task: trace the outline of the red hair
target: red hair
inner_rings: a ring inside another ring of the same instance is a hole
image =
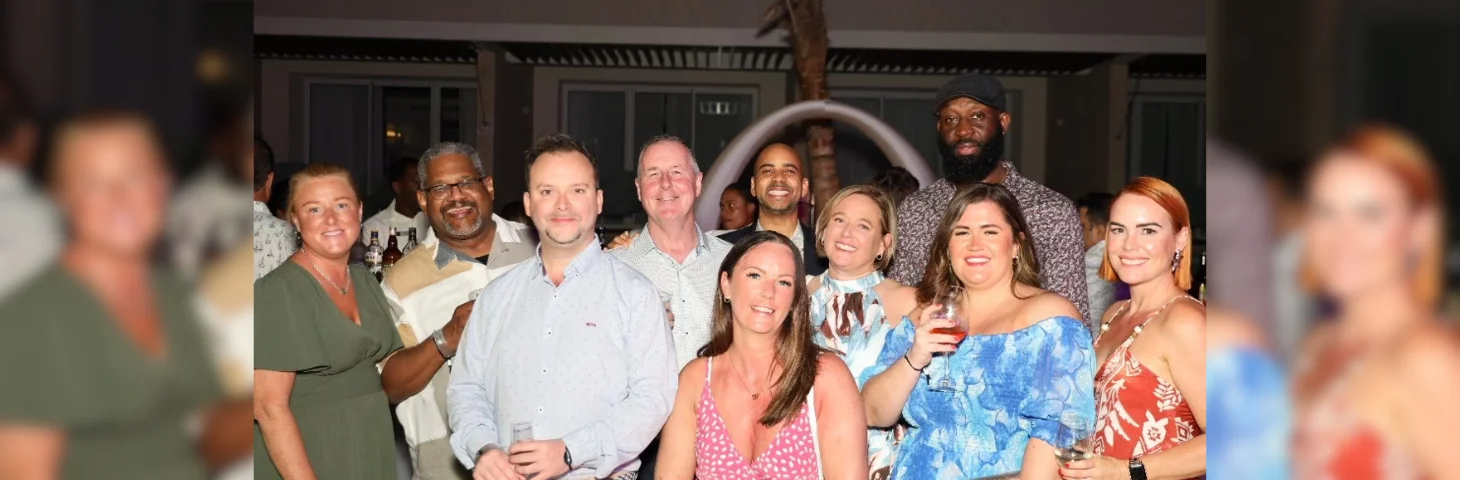
[[[1128,195],[1135,195],[1154,200],[1173,220],[1173,232],[1179,232],[1183,229],[1188,229],[1186,244],[1178,248],[1183,253],[1174,275],[1175,285],[1182,290],[1189,290],[1192,282],[1191,273],[1192,242],[1189,228],[1191,223],[1188,205],[1178,190],[1169,183],[1155,177],[1141,176],[1131,181],[1117,194],[1116,199]],[[1110,281],[1119,281],[1118,277],[1106,253],[1099,271],[1100,278]]]
[[[1437,223],[1429,238],[1423,239],[1421,255],[1410,285],[1421,302],[1430,305],[1439,300],[1443,286],[1444,272],[1444,200],[1438,174],[1425,148],[1409,134],[1388,125],[1375,123],[1363,125],[1349,132],[1329,151],[1329,156],[1349,155],[1367,163],[1381,167],[1401,183],[1415,209],[1434,208]],[[1319,284],[1308,260],[1303,259],[1299,272],[1300,285],[1310,292],[1320,291]]]

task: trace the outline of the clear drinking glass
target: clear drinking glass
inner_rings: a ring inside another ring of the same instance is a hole
[[[939,297],[936,302],[942,307],[931,315],[933,319],[955,319],[955,324],[950,327],[933,328],[932,333],[950,335],[955,336],[955,344],[961,343],[967,334],[967,327],[963,316],[959,314],[958,307],[962,292],[961,289],[952,288]],[[950,357],[951,353],[938,353],[933,356],[934,361],[941,359],[942,368],[937,369],[942,374],[929,373],[930,390],[944,392],[955,392],[956,388],[952,379],[953,373]]]
[[[533,428],[531,423],[524,422],[512,424],[512,444],[514,445],[521,442],[534,440]]]
[[[1088,459],[1093,457],[1094,421],[1088,413],[1068,411],[1061,414],[1055,437],[1056,456],[1062,465],[1066,462]]]

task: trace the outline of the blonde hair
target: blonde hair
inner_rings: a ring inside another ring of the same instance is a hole
[[[891,235],[892,241],[880,259],[875,261],[875,268],[882,271],[892,262],[897,243],[896,207],[890,194],[881,188],[871,184],[859,184],[844,188],[833,195],[827,203],[827,207],[822,209],[816,220],[815,228],[816,250],[819,255],[823,257],[827,256],[823,243],[823,234],[829,223],[834,210],[840,202],[854,195],[864,195],[877,205],[880,211],[881,228],[884,234]]]
[[[54,135],[55,152],[52,156],[54,160],[49,167],[47,176],[54,183],[76,141],[86,135],[105,130],[118,129],[133,129],[140,133],[159,156],[160,167],[164,170],[170,170],[161,155],[165,155],[154,123],[147,117],[139,113],[122,110],[96,110],[68,118],[58,126]]]
[[[1179,246],[1179,252],[1183,252],[1176,269],[1173,273],[1176,286],[1183,290],[1189,290],[1192,282],[1191,269],[1192,245],[1191,224],[1188,206],[1179,191],[1169,183],[1156,177],[1142,176],[1131,181],[1117,194],[1116,199],[1128,195],[1140,196],[1153,200],[1173,219],[1172,231],[1178,233],[1183,229],[1188,229],[1187,239],[1184,245]],[[1110,261],[1110,249],[1102,260],[1099,277],[1108,281],[1120,281]]]
[[[1432,208],[1436,212],[1434,229],[1430,236],[1424,239],[1415,272],[1410,280],[1417,297],[1425,304],[1432,305],[1440,300],[1444,282],[1445,246],[1444,201],[1436,170],[1426,150],[1416,139],[1404,132],[1391,126],[1376,123],[1363,125],[1351,131],[1335,145],[1330,154],[1350,154],[1369,164],[1381,167],[1401,182],[1415,209]],[[1321,289],[1310,261],[1306,258],[1300,262],[1299,284],[1310,293],[1316,293]]]
[[[327,163],[311,163],[307,167],[293,175],[289,180],[287,200],[289,220],[293,221],[296,196],[305,181],[329,177],[338,177],[344,179],[356,195],[356,199],[359,200],[359,192],[351,174],[348,170],[338,165]]]

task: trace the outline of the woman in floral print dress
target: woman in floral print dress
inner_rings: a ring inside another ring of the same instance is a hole
[[[1131,284],[1132,298],[1113,307],[1101,324],[1095,343],[1096,354],[1104,360],[1095,375],[1097,419],[1092,459],[1066,463],[1060,474],[1064,479],[1149,478],[1196,478],[1206,474],[1206,435],[1205,306],[1185,294],[1190,285],[1190,222],[1187,204],[1172,185],[1151,177],[1139,177],[1124,188],[1113,204],[1107,234],[1107,255],[1100,272],[1102,278]]]
[[[814,339],[818,345],[838,353],[857,379],[859,389],[865,382],[861,373],[874,365],[890,330],[916,305],[915,289],[887,278],[879,271],[891,263],[896,241],[896,216],[894,203],[889,193],[870,185],[855,185],[842,190],[832,197],[817,220],[817,252],[828,258],[829,269],[811,281],[811,321]],[[890,476],[897,445],[905,433],[905,426],[900,424],[890,428],[868,428],[869,480],[887,480]]]

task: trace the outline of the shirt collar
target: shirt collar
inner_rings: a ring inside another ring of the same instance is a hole
[[[601,240],[598,236],[594,234],[593,243],[589,245],[573,259],[565,269],[564,274],[564,279],[572,278],[586,272],[593,263],[604,255]],[[536,264],[536,270],[540,278],[546,279],[545,265],[541,255],[542,244],[538,244],[533,260]]]
[[[440,241],[439,237],[433,237],[436,244],[436,250],[434,258],[434,263],[438,270],[443,269],[449,264],[452,259],[456,259],[467,262],[481,263],[475,258],[457,251]],[[502,243],[516,243],[520,241],[520,237],[515,230],[508,228],[504,224],[505,220],[493,213],[491,220],[495,223],[495,230],[493,242],[493,253],[497,252],[496,247]]]
[[[659,249],[651,237],[650,231],[647,224],[642,228],[642,234],[637,236],[632,242],[629,247],[629,253],[634,256],[642,256]],[[710,237],[697,225],[695,225],[697,240],[697,244],[694,249],[694,253],[704,254],[708,251],[710,243]]]
[[[266,204],[262,202],[255,200],[253,203],[253,213],[263,213],[268,214],[271,216],[273,215]]]

